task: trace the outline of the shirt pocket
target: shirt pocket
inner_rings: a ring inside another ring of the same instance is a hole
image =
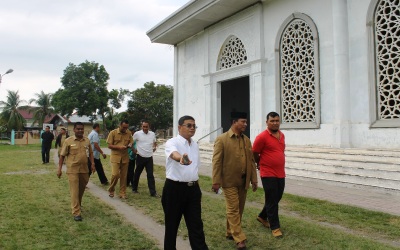
[[[117,134],[114,138],[114,145],[116,145],[120,143],[122,139],[122,136],[118,135]]]
[[[69,153],[70,155],[74,155],[74,156],[79,154],[79,148],[78,146],[74,146],[70,145],[69,149]]]

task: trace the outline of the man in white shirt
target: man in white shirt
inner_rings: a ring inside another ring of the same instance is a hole
[[[189,116],[182,116],[178,122],[178,127],[179,135],[168,140],[165,145],[166,163],[166,181],[163,189],[162,198],[162,204],[165,216],[165,227],[164,250],[176,249],[176,240],[178,228],[183,214],[188,230],[190,244],[192,249],[204,250],[209,248],[206,245],[201,216],[201,198],[202,194],[198,182],[198,170],[200,163],[199,148],[196,142],[190,138],[194,135],[197,128],[193,117]]]
[[[138,131],[134,133],[133,137],[134,145],[136,142],[136,148],[133,152],[137,154],[136,161],[136,168],[133,179],[132,188],[133,193],[138,193],[138,185],[141,174],[144,168],[146,169],[148,185],[149,190],[152,197],[160,197],[156,192],[154,175],[153,174],[153,153],[156,149],[156,138],[154,132],[149,131],[150,125],[148,121],[142,121],[142,130]]]

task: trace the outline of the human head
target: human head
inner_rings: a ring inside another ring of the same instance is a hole
[[[197,127],[195,123],[195,119],[191,116],[185,115],[186,116],[182,116],[178,121],[178,127],[179,135],[180,135],[186,139],[189,140],[195,134],[196,130]]]
[[[50,126],[47,125],[45,128],[45,131],[48,132],[50,131]]]
[[[141,129],[142,127],[143,132],[147,134],[150,128],[150,124],[149,121],[145,120],[143,120],[141,124]]]
[[[95,130],[98,134],[100,130],[100,125],[98,123],[94,123],[93,126],[93,130]]]
[[[76,122],[74,125],[73,129],[76,137],[80,139],[81,138],[83,137],[84,131],[84,126],[82,122]]]
[[[243,112],[231,112],[231,128],[234,132],[238,134],[242,134],[246,129],[247,127],[247,113]]]
[[[128,128],[129,128],[129,124],[128,120],[122,120],[120,123],[120,124],[119,128],[122,133],[125,133]]]
[[[60,133],[62,134],[66,134],[66,128],[62,127],[60,129]]]
[[[266,118],[266,122],[268,130],[272,132],[277,132],[279,130],[280,126],[280,118],[278,113],[274,112],[271,112],[267,114]]]

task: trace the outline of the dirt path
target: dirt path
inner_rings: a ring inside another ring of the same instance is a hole
[[[96,197],[105,203],[113,208],[122,216],[136,228],[142,232],[146,234],[157,242],[157,246],[161,249],[163,249],[164,235],[164,226],[157,223],[151,218],[140,211],[131,206],[130,206],[118,198],[117,197],[111,198],[108,196],[108,192],[99,187],[91,182],[89,182],[87,191],[85,192],[89,192]],[[184,240],[182,237],[178,236],[176,243],[177,250],[184,250],[191,249],[190,245],[188,240]],[[56,152],[53,149],[54,161],[57,167],[58,165],[58,157]],[[65,165],[62,170],[65,171]]]

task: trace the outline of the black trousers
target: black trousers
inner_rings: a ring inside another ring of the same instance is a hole
[[[150,195],[156,195],[155,182],[153,171],[153,157],[148,157],[148,158],[137,155],[136,162],[136,168],[134,172],[134,176],[132,186],[132,190],[137,192],[140,176],[145,167],[147,175],[148,186],[150,193]]]
[[[102,184],[104,184],[108,183],[108,180],[106,176],[104,171],[103,166],[100,159],[98,159],[94,158],[95,168],[98,175],[99,179]],[[89,159],[88,157],[88,162],[89,176],[90,176],[92,172],[91,167],[90,157]]]
[[[135,165],[136,159],[131,160],[131,158],[129,161],[127,177],[127,186],[132,185],[133,185],[133,180],[135,169]]]
[[[185,183],[180,183],[167,179],[164,186],[162,196],[162,202],[165,218],[165,227],[164,250],[176,250],[176,241],[177,233],[182,216],[183,214],[188,231],[190,244],[193,250],[204,250],[208,249],[205,241],[205,237],[203,227],[203,223],[201,217],[201,200],[202,194],[200,188],[197,184],[193,186],[189,186]]]
[[[51,146],[47,145],[44,145],[42,144],[41,152],[42,156],[42,162],[45,163],[49,163],[50,153]]]
[[[271,230],[275,229],[280,228],[279,213],[278,208],[279,210],[278,204],[282,197],[284,191],[285,185],[285,178],[267,177],[261,177],[262,182],[265,195],[265,203],[264,207],[258,216],[269,221]]]

